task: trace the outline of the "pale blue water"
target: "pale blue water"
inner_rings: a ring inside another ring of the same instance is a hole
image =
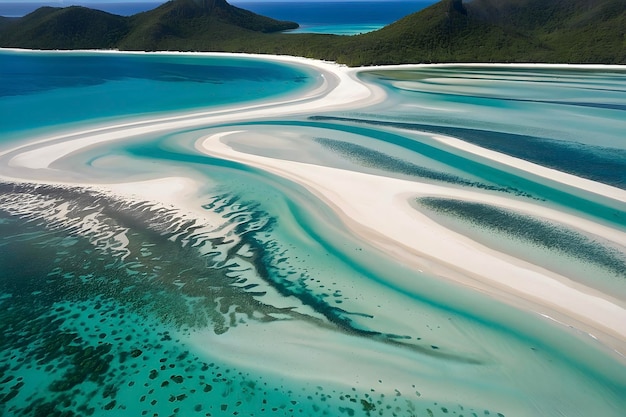
[[[405,127],[410,128],[411,122],[418,128],[431,124],[444,134],[462,134],[464,139],[488,148],[567,171],[573,170],[622,188],[626,182],[623,166],[626,144],[621,134],[623,127],[623,114],[626,109],[626,94],[623,71],[615,70],[590,71],[554,68],[538,71],[532,67],[506,70],[485,67],[463,68],[463,74],[458,74],[459,67],[450,66],[419,71],[412,75],[410,71],[378,73],[374,71],[362,74],[365,80],[377,80],[399,99]],[[514,109],[519,119],[505,120],[493,117],[493,113],[501,114]],[[541,89],[525,89],[526,83],[541,84]],[[467,111],[482,109],[474,113],[474,118],[467,117]],[[597,128],[597,121],[603,121],[601,130]],[[412,108],[415,102],[422,103],[416,108]]]
[[[164,176],[187,176],[200,182],[198,207],[211,221],[203,222],[176,205],[137,201],[80,186],[16,183],[7,178],[0,183],[0,379],[0,415],[160,416],[305,415],[355,416],[392,415],[443,416],[621,416],[626,405],[625,365],[591,339],[475,292],[401,265],[351,234],[333,211],[308,191],[286,179],[243,164],[209,157],[193,147],[200,138],[226,130],[268,134],[287,141],[283,158],[501,196],[574,213],[623,231],[624,207],[510,170],[450,149],[417,132],[434,130],[525,158],[533,149],[540,150],[537,161],[624,188],[601,164],[583,169],[584,156],[572,164],[572,155],[595,155],[621,165],[595,146],[623,152],[624,73],[535,71],[530,74],[504,70],[480,72],[457,68],[408,73],[380,72],[361,76],[387,89],[390,97],[380,105],[348,112],[326,112],[170,130],[82,148],[52,167],[84,183],[129,182]],[[308,91],[319,84],[319,74],[307,69],[257,60],[174,55],[81,54],[0,52],[5,76],[0,77],[0,153],[47,133],[193,110],[210,110],[237,103],[248,105]],[[514,211],[444,199],[417,199],[414,208],[479,242],[623,299],[626,293],[626,253],[608,240]],[[275,158],[273,148],[251,141],[238,146]],[[11,173],[11,155],[2,155],[1,174]],[[551,90],[547,104],[545,79],[555,79]],[[585,114],[588,125],[574,123]],[[489,142],[479,142],[483,131]]]

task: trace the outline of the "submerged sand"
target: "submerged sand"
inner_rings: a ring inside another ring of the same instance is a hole
[[[227,145],[228,136],[244,133],[232,132],[213,135],[200,143],[198,147],[211,155],[238,161],[264,169],[303,185],[333,208],[352,232],[399,261],[419,270],[484,292],[586,332],[603,340],[623,355],[626,336],[626,310],[622,301],[571,281],[552,272],[483,246],[438,224],[412,207],[411,201],[418,197],[434,196],[481,202],[525,212],[537,217],[550,219],[604,237],[622,245],[626,242],[626,234],[575,216],[509,199],[468,191],[297,162],[270,158],[235,151]],[[610,196],[617,199],[624,198],[623,190],[614,189]],[[245,132],[249,140],[254,141],[253,132]]]
[[[239,162],[268,171],[302,185],[332,208],[353,233],[399,262],[432,275],[488,294],[518,307],[529,310],[598,339],[624,358],[626,354],[626,309],[625,302],[537,266],[483,246],[438,224],[410,204],[416,197],[435,196],[480,202],[524,212],[540,218],[550,219],[605,238],[621,246],[626,246],[626,233],[572,215],[501,197],[417,182],[378,176],[319,165],[240,152],[229,146],[229,141],[245,133],[249,141],[264,140],[253,131],[227,130],[198,140],[195,147],[202,153]],[[258,102],[242,107],[229,107],[174,116],[149,118],[61,133],[39,138],[0,152],[0,177],[9,180],[94,186],[93,182],[64,169],[63,160],[74,153],[102,143],[144,135],[167,132],[219,123],[257,120],[266,118],[305,115],[314,112],[355,109],[382,102],[386,96],[380,88],[359,81],[356,74],[367,69],[351,69],[331,63],[298,58],[261,56],[260,58],[313,67],[323,75],[324,82],[302,96],[285,98],[276,102]],[[200,216],[203,212],[197,209],[197,183],[195,178],[152,178],[143,183],[99,184],[99,188],[141,199],[168,201]],[[457,148],[596,195],[626,205],[626,191],[552,170],[464,143],[458,139],[439,136],[435,139]],[[411,287],[411,282],[399,282],[400,286]],[[409,69],[413,66],[399,66],[391,69]]]

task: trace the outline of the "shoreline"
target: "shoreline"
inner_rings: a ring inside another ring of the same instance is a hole
[[[451,195],[449,189],[385,178],[290,161],[272,159],[234,151],[221,141],[222,137],[214,135],[196,141],[196,149],[203,153],[237,161],[269,171],[302,185],[329,205],[351,231],[392,258],[418,269],[430,269],[434,275],[488,294],[520,308],[529,309],[545,318],[582,331],[611,348],[622,362],[626,362],[626,309],[589,288],[571,285],[566,278],[557,276],[530,264],[517,262],[483,247],[432,222],[408,204],[408,199],[416,195],[437,195],[462,198],[481,198],[478,193],[458,191]],[[276,116],[295,116],[317,111],[324,111],[357,109],[383,101],[386,95],[382,89],[358,80],[358,73],[368,71],[438,67],[577,68],[626,70],[626,66],[551,64],[414,64],[350,68],[333,63],[298,57],[251,54],[175,52],[106,51],[98,50],[70,51],[38,51],[18,49],[3,50],[48,53],[98,53],[149,54],[236,57],[270,60],[304,66],[319,71],[324,82],[301,96],[280,97],[278,101],[269,100],[252,102],[242,107],[231,106],[170,116],[150,117],[42,136],[0,151],[1,178],[12,181],[59,184],[95,188],[132,195],[135,182],[114,184],[86,182],[52,166],[60,160],[76,152],[99,144],[146,135],[220,123],[261,120]],[[440,137],[435,139],[499,163],[520,164],[519,168],[538,176],[620,201],[626,201],[626,192],[552,170],[466,144],[456,139]],[[157,178],[155,173],[149,193],[142,195],[159,200],[179,193],[186,197],[180,207],[187,211],[194,207],[190,201],[196,190],[193,179],[188,181]],[[377,205],[363,197],[366,193],[361,191],[373,184],[385,193],[384,202]],[[411,237],[433,232],[447,237],[437,246]],[[497,277],[504,270],[513,272],[519,279],[512,283]],[[395,214],[395,221],[390,223],[375,215],[383,210]],[[612,239],[618,242],[626,242],[624,233],[613,230]],[[588,223],[588,230],[603,234],[610,229],[596,229]],[[535,212],[529,204],[529,213],[542,216],[546,214]],[[449,252],[461,253],[450,261]],[[566,224],[575,224],[570,218]],[[450,250],[450,241],[456,247]]]
[[[587,64],[565,63],[535,63],[531,62],[523,63],[495,63],[491,62],[485,63],[412,63],[350,67],[330,61],[323,60],[290,55],[258,54],[252,53],[224,52],[167,51],[145,51],[110,49],[35,49],[13,48],[0,47],[0,51],[26,52],[45,53],[108,53],[131,54],[166,55],[212,56],[250,57],[264,59],[273,59],[293,61],[308,62],[313,64],[318,63],[325,63],[340,67],[363,70],[384,68],[385,70],[406,69],[412,67],[436,67],[440,66],[447,67],[499,67],[544,68],[572,68],[607,69],[626,70],[626,64]]]
[[[78,150],[102,143],[159,132],[164,132],[213,124],[240,121],[243,117],[247,120],[257,120],[274,116],[295,115],[305,114],[315,110],[331,110],[335,108],[358,107],[382,101],[384,97],[382,90],[368,87],[356,80],[355,75],[342,66],[332,63],[297,57],[281,56],[270,56],[222,53],[208,53],[202,55],[224,57],[252,57],[256,59],[271,59],[277,62],[305,66],[320,72],[322,83],[307,91],[271,99],[248,102],[243,106],[232,105],[220,106],[206,110],[194,110],[173,115],[141,116],[137,118],[124,119],[116,123],[104,123],[84,129],[61,130],[50,135],[41,135],[19,143],[14,148],[0,149],[0,161],[7,167],[30,171],[48,168],[53,162]],[[21,175],[12,176],[0,171],[0,178],[7,178],[13,180],[28,180]],[[87,52],[108,53],[118,53],[114,51],[61,51],[61,53]],[[31,180],[45,182],[48,178],[38,173]],[[139,55],[145,52],[132,52]]]

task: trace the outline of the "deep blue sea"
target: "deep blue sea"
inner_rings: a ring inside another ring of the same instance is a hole
[[[301,27],[294,32],[305,33],[330,33],[351,35],[376,30],[405,16],[420,10],[436,2],[436,0],[392,1],[359,1],[291,2],[287,1],[279,2],[251,2],[245,1],[230,1],[232,5],[280,20],[286,20],[298,22]],[[89,7],[120,15],[127,16],[153,9],[164,2],[144,2],[108,3],[104,2],[84,3],[79,0],[72,4],[83,4]],[[0,3],[0,16],[14,17],[23,16],[42,6],[59,6],[58,2],[14,2],[10,3]]]

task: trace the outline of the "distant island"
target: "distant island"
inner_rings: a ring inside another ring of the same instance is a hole
[[[626,64],[626,0],[444,0],[374,32],[352,36],[320,34],[286,34],[282,32],[299,27],[296,22],[278,21],[231,5],[224,0],[172,0],[152,10],[126,17],[78,6],[62,8],[43,7],[21,18],[0,18],[0,47],[39,49],[109,49],[151,51],[187,51],[236,52],[293,55],[334,61],[352,66],[416,63],[464,62],[536,63],[573,63]]]

